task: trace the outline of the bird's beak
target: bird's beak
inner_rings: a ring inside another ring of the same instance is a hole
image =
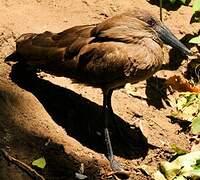
[[[165,43],[177,49],[181,52],[186,55],[191,55],[191,51],[183,44],[176,38],[168,28],[164,25],[159,25],[161,26],[157,26],[156,29],[157,32],[161,40]]]

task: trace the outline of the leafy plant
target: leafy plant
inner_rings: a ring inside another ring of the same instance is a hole
[[[196,117],[192,120],[192,131],[195,135],[196,134],[200,133],[200,116]]]
[[[192,122],[191,127],[192,133],[195,134],[199,134],[200,132],[200,93],[191,93],[187,92],[189,93],[183,93],[179,95],[179,97],[176,102],[176,111],[172,113],[172,115],[180,119],[190,121]]]
[[[160,167],[160,171],[158,171],[154,174],[155,180],[175,180],[182,179],[180,180],[195,179],[199,179],[200,177],[200,151],[195,151],[197,152],[191,152],[187,154],[177,157],[174,161],[170,162],[166,161],[161,163]]]

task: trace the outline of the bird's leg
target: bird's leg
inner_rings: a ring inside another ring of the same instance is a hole
[[[104,111],[105,127],[104,131],[105,135],[105,139],[108,152],[108,158],[110,161],[110,163],[113,159],[113,157],[114,157],[112,148],[109,134],[108,127],[109,122],[111,122],[115,129],[115,130],[119,136],[119,137],[123,142],[130,150],[134,152],[136,148],[134,144],[133,143],[133,139],[134,139],[133,135],[130,135],[130,133],[128,137],[128,128],[130,128],[130,126],[126,125],[116,121],[112,108],[111,102],[111,98],[113,90],[103,90],[104,99],[103,102]]]
[[[105,141],[108,153],[108,158],[110,162],[111,166],[111,167],[113,170],[114,171],[121,171],[122,169],[122,167],[114,160],[114,156],[112,147],[109,133],[108,127],[110,115],[113,113],[112,110],[111,102],[111,98],[113,90],[109,90],[107,91],[103,91],[103,101],[104,115],[105,125],[104,127]]]

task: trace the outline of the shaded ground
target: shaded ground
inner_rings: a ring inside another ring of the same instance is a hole
[[[75,179],[75,173],[80,171],[81,164],[84,164],[84,172],[88,177],[88,179],[100,179],[105,174],[110,172],[109,165],[104,155],[106,151],[104,141],[102,134],[102,94],[100,90],[78,84],[73,84],[70,79],[54,76],[40,72],[36,75],[35,73],[17,65],[10,66],[4,63],[5,58],[13,52],[15,48],[15,40],[20,34],[28,32],[42,32],[46,30],[57,32],[75,25],[96,23],[108,17],[134,7],[141,7],[159,14],[159,9],[153,1],[149,2],[142,0],[135,1],[127,0],[104,0],[100,1],[92,0],[51,0],[47,1],[37,0],[33,1],[23,0],[2,0],[0,3],[0,73],[0,147],[6,150],[9,154],[30,166],[32,161],[42,156],[47,160],[47,165],[44,170],[36,170],[47,179]],[[127,89],[118,90],[114,92],[112,102],[113,108],[116,115],[115,117],[124,130],[129,142],[125,143],[111,126],[112,138],[114,150],[118,160],[122,163],[124,167],[132,172],[130,179],[139,180],[151,178],[135,168],[139,165],[149,165],[156,169],[160,161],[171,157],[171,153],[170,145],[175,144],[183,148],[190,149],[190,142],[188,136],[181,131],[181,126],[176,123],[172,123],[169,117],[170,113],[170,107],[165,108],[166,104],[163,101],[167,96],[163,88],[163,84],[166,78],[174,74],[174,72],[163,70],[156,75],[160,78],[153,77],[146,82],[142,82],[138,85],[131,86],[131,89],[137,89],[135,96],[128,95]],[[182,6],[176,11],[164,6],[164,21],[173,32],[184,41],[187,34],[197,33],[199,29],[199,24],[189,24],[192,14],[190,7]],[[34,179],[13,163],[9,162],[1,152],[0,159],[0,175],[1,179]],[[165,68],[181,71],[180,64],[184,58],[172,50],[169,58],[166,51],[166,62],[171,61]],[[175,67],[174,63],[174,59],[180,59]],[[138,127],[140,123],[141,131]],[[148,140],[149,145],[145,142]]]

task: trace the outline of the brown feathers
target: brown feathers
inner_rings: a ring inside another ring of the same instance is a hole
[[[145,14],[123,13],[123,14],[115,16],[97,25],[86,25],[73,27],[57,34],[49,32],[48,31],[41,34],[23,34],[17,41],[17,53],[21,55],[23,58],[22,62],[33,65],[45,71],[61,76],[73,78],[81,82],[104,88],[113,89],[123,86],[128,82],[133,83],[147,78],[157,71],[162,63],[163,59],[162,51],[160,46],[161,42],[156,33],[149,23],[152,18],[149,14]]]

